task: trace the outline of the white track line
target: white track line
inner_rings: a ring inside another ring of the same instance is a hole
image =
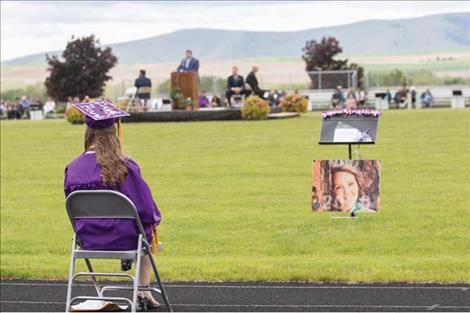
[[[274,308],[278,307],[283,308],[407,308],[436,309],[470,309],[470,306],[458,306],[436,305],[428,306],[406,305],[329,305],[325,304],[325,305],[320,304],[312,305],[307,304],[305,305],[287,305],[265,304],[172,304],[172,306],[195,307],[247,307]],[[21,304],[54,304],[65,305],[65,302],[39,301],[0,301],[0,303]]]
[[[177,285],[165,284],[164,287],[175,288],[190,288],[194,287],[201,288],[221,288],[244,289],[428,289],[433,290],[431,289],[443,290],[447,289],[452,290],[464,290],[462,291],[470,290],[470,287],[446,286],[441,287],[435,286],[356,286],[358,285],[352,286],[264,286],[236,285]]]
[[[223,285],[179,284],[164,284],[164,288],[209,288],[242,289],[399,289],[413,289],[446,290],[460,290],[465,291],[470,290],[470,286],[359,286],[355,285],[347,286],[288,286],[256,285]],[[5,286],[67,286],[67,283],[9,283],[1,282],[0,285]],[[74,284],[74,286],[85,287],[94,286],[91,284]]]

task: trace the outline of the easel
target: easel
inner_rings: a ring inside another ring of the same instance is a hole
[[[324,145],[336,145],[334,144],[348,145],[348,159],[353,161],[353,151],[352,146],[357,145],[356,153],[361,160],[360,145],[367,144],[375,144],[377,125],[379,115],[370,116],[360,116],[356,115],[348,116],[323,116],[319,144]],[[344,130],[348,128],[356,128],[356,131],[360,131],[360,137],[356,135],[352,137],[348,136],[337,136],[337,130],[342,129]],[[331,216],[331,211],[329,211],[329,218],[334,219],[358,219],[358,213],[352,212],[351,211],[350,216]],[[341,128],[337,127],[342,123],[346,124],[341,126]],[[362,136],[366,134],[369,136]]]

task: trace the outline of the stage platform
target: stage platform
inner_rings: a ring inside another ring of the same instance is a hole
[[[177,122],[200,121],[208,121],[231,120],[241,120],[242,118],[240,109],[230,109],[219,108],[215,109],[203,109],[195,111],[174,111],[140,112],[130,112],[131,115],[122,119],[124,123],[139,122]],[[281,112],[280,108],[273,108],[270,113],[279,113]]]

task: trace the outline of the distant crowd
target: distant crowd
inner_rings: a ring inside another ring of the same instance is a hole
[[[55,101],[49,97],[47,101],[43,103],[40,98],[35,98],[31,100],[26,96],[22,96],[21,99],[17,97],[14,101],[12,101],[1,99],[0,106],[0,117],[10,119],[15,119],[30,118],[31,111],[38,110],[42,111],[43,117],[50,113],[54,112],[56,105]]]
[[[352,88],[348,90],[346,96],[345,96],[341,86],[338,86],[334,91],[331,100],[331,104],[332,108],[338,108],[357,109],[363,107],[368,99],[368,92],[363,89],[359,89],[356,91]]]
[[[346,94],[339,85],[333,92],[331,99],[331,107],[334,108],[358,109],[364,106],[368,99],[368,93],[363,89],[353,90],[355,89],[349,89]],[[404,84],[393,95],[388,88],[383,96],[388,103],[389,107],[400,108],[405,108],[408,106],[408,102],[411,101],[411,107],[416,108],[418,99],[418,95],[415,87],[407,88],[406,84]],[[432,106],[434,98],[429,88],[422,92],[419,98],[422,107],[428,108]]]

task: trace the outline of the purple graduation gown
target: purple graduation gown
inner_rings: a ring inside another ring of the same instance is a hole
[[[72,192],[78,190],[86,190],[111,189],[122,193],[131,199],[137,209],[147,237],[148,242],[151,243],[151,227],[160,223],[161,215],[154,201],[149,187],[142,178],[138,164],[131,159],[127,158],[125,162],[128,169],[128,173],[125,179],[118,188],[111,188],[103,186],[102,179],[100,175],[101,167],[97,164],[95,152],[89,151],[82,154],[67,165],[65,169],[64,189],[66,197]],[[80,219],[75,221],[76,231],[84,249],[105,250],[128,250],[136,248],[138,230],[136,224],[131,220],[119,219]]]

